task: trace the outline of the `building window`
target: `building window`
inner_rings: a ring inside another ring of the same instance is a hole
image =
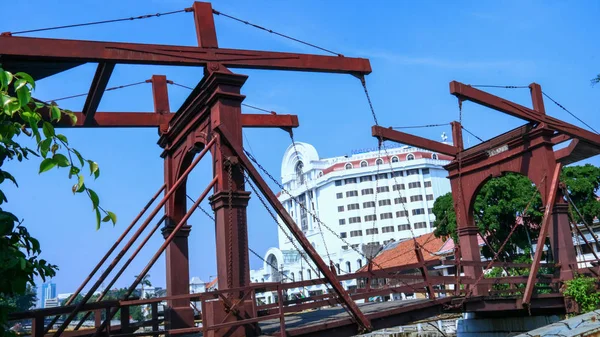
[[[352,244],[351,247],[353,249],[357,249],[359,245],[360,244]]]
[[[389,186],[380,186],[382,187],[377,187],[377,193],[389,192]]]
[[[432,208],[428,208],[428,212],[429,214],[433,214],[433,209]]]
[[[385,199],[383,200],[379,200],[378,202],[379,206],[384,206],[391,205],[391,200],[389,199]]]
[[[422,195],[415,195],[410,197],[411,202],[420,201],[422,201],[423,200]]]
[[[345,225],[345,219],[339,219],[339,225]]]
[[[367,167],[368,165],[367,161],[363,160],[362,162],[361,160],[360,167]]]
[[[300,184],[303,184],[304,182],[303,166],[303,162],[302,161],[298,161],[295,168],[296,177],[296,181]]]
[[[357,203],[353,203],[355,204],[348,204],[347,207],[348,210],[355,210],[359,209],[359,204]]]
[[[417,169],[410,169],[412,170],[407,170],[406,173],[407,176],[412,175],[417,175],[419,174],[419,170]]]
[[[425,212],[423,208],[418,208],[420,209],[413,209],[412,212],[413,215],[418,215],[425,214]]]
[[[388,179],[388,177],[387,173],[383,173],[378,175],[377,176],[377,180],[384,179]]]
[[[389,219],[393,218],[393,216],[391,212],[386,212],[388,213],[382,213],[380,214],[380,218],[381,220],[385,219]]]
[[[398,231],[410,230],[410,225],[408,224],[401,224],[403,225],[398,225]]]
[[[343,212],[344,210],[344,206],[338,206],[338,212]]]
[[[399,162],[399,158],[396,156],[395,156],[391,158],[391,162],[394,163],[395,163]]]
[[[410,182],[408,188],[410,189],[415,188],[419,188],[421,187],[421,183],[419,182]]]
[[[427,196],[426,194],[426,200],[429,201],[433,200],[434,198],[432,194],[428,194]]]
[[[396,213],[396,217],[406,217],[408,214],[409,213],[405,210],[401,210],[403,211],[397,211]]]
[[[374,193],[374,190],[371,188],[366,188],[368,189],[363,189],[361,192],[362,195],[369,195]]]
[[[322,177],[323,176],[323,172],[321,170],[318,174],[318,178]]]
[[[349,179],[345,179],[345,184],[349,184],[356,183],[356,178],[347,178]]]
[[[414,160],[415,158],[416,157],[412,154],[408,154],[407,156],[407,160]]]
[[[345,169],[348,170],[353,168],[352,164],[351,163],[347,163],[345,166]]]
[[[336,180],[335,182],[335,186],[342,186],[342,182],[343,184],[342,180]]]
[[[345,232],[340,232],[340,237],[343,238],[347,238],[347,233]]]
[[[393,185],[393,187],[394,192],[395,191],[400,190],[405,190],[405,185],[403,184],[397,184]]]
[[[346,245],[345,245],[341,247],[343,251],[344,249],[344,251],[348,250],[348,246]]]
[[[395,240],[393,239],[388,239],[390,240],[385,240],[383,243],[384,247],[385,246],[390,243],[395,242]]]
[[[366,234],[369,235],[378,234],[378,228],[371,228],[366,230]]]
[[[341,193],[336,193],[336,198],[339,199],[343,198],[343,193],[339,192]]]
[[[398,177],[403,176],[403,172],[402,174],[403,171],[394,171],[396,172],[392,172],[392,176],[394,177]]]
[[[341,274],[340,266],[341,265],[337,264],[335,265],[337,270],[337,274]]]
[[[407,201],[406,197],[398,197],[400,198],[395,198],[394,201],[395,204],[406,203]]]
[[[384,163],[383,159],[379,158],[376,160],[376,165],[382,165]]]
[[[370,201],[368,202],[364,202],[363,204],[363,208],[366,208],[375,207],[375,203],[374,201]]]
[[[311,280],[312,278],[312,271],[309,269],[307,270],[308,274],[308,279]]]
[[[361,221],[361,217],[359,216],[355,217],[350,217],[349,220],[349,224],[358,223],[362,222]]]
[[[431,181],[425,181],[424,183],[424,187],[431,187],[432,185]]]
[[[432,153],[432,159],[437,160],[438,159],[438,155],[434,153],[433,155]]]
[[[387,227],[382,227],[382,233],[385,233],[394,232],[394,226],[385,226]]]
[[[429,227],[432,228],[434,227],[434,222],[430,221],[429,223]]]
[[[365,222],[374,221],[376,220],[376,215],[374,214],[370,215],[366,215],[364,218]],[[373,233],[369,233],[367,229],[367,234],[371,234]]]
[[[430,169],[429,168],[425,168],[423,169],[422,170],[422,174],[428,174],[430,173]]]
[[[362,268],[362,261],[363,260],[359,259],[357,261],[357,270],[361,268]]]
[[[427,228],[427,223],[425,222],[417,222],[414,224],[414,228],[417,229]]]
[[[364,176],[360,177],[360,182],[372,181],[372,176],[368,175],[370,176]]]
[[[354,191],[347,191],[346,193],[346,197],[353,197],[358,196],[358,191],[356,190],[352,190]]]
[[[295,276],[294,272],[291,272],[291,276],[292,282],[295,282]]]
[[[362,230],[354,230],[356,231],[351,231],[350,234],[351,237],[362,236],[363,234],[362,235]]]
[[[346,263],[346,265],[347,273],[351,273],[351,264],[348,260]]]

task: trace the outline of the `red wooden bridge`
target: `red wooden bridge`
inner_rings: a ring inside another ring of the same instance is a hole
[[[282,70],[350,74],[360,79],[370,103],[365,77],[371,70],[369,60],[336,55],[330,56],[219,48],[213,15],[227,15],[213,9],[210,3],[197,2],[181,12],[193,13],[198,43],[197,47],[19,37],[7,32],[0,36],[0,60],[6,70],[27,72],[36,80],[51,76],[86,63],[98,63],[97,69],[76,127],[158,127],[165,166],[164,183],[79,287],[72,298],[86,290],[81,303],[14,314],[11,320],[32,319],[32,335],[115,336],[198,334],[206,336],[250,336],[351,335],[403,324],[449,312],[476,312],[491,315],[555,314],[576,310],[576,305],[565,300],[560,291],[562,284],[576,273],[598,275],[597,267],[580,269],[576,261],[567,209],[569,198],[559,180],[560,167],[600,153],[600,136],[546,115],[540,85],[530,85],[533,108],[528,108],[458,82],[450,82],[450,92],[462,102],[470,101],[526,120],[525,125],[468,149],[463,148],[461,120],[453,122],[453,145],[444,144],[381,127],[370,104],[375,123],[371,133],[381,142],[388,140],[432,150],[455,158],[446,168],[449,172],[459,227],[460,246],[455,249],[454,260],[425,261],[423,247],[414,239],[417,264],[383,269],[371,258],[365,271],[339,276],[316,252],[264,180],[263,175],[275,180],[243,147],[242,128],[247,127],[280,128],[289,132],[300,125],[297,116],[274,114],[241,114],[244,97],[240,92],[247,76],[230,72],[232,68]],[[518,172],[530,178],[540,190],[545,211],[532,265],[497,261],[501,250],[489,261],[481,261],[473,215],[473,203],[477,192],[487,180],[507,172]],[[250,195],[247,185],[278,222],[278,216],[292,238],[304,252],[320,278],[290,283],[250,283],[246,213]],[[168,78],[159,74],[151,78],[155,112],[98,112],[98,107],[116,64],[143,64],[204,67],[204,76],[177,112],[172,113],[168,101]],[[216,225],[218,291],[189,295],[188,237],[190,230],[187,220],[209,194]],[[121,300],[103,301],[107,290],[93,303],[90,298],[103,282],[109,281],[109,290],[148,240],[164,222],[162,233],[165,239]],[[163,252],[166,252],[167,297],[143,299],[132,298],[135,289]],[[214,178],[189,208],[186,202],[186,180],[188,175],[210,151]],[[290,288],[324,284],[331,290],[327,294],[286,302],[284,295]],[[495,267],[528,269],[527,276],[484,277],[485,271]],[[403,292],[422,294],[421,299],[372,303],[369,298]],[[132,322],[129,317],[130,307],[142,305],[150,308],[151,318],[144,322]],[[275,292],[279,300],[273,304],[258,304],[256,293]],[[458,270],[455,276],[438,276],[431,269],[444,264]],[[541,263],[546,237],[550,239],[553,263]],[[346,291],[339,281],[355,279],[364,286],[352,292]],[[87,317],[95,317],[95,327],[82,327]],[[572,142],[566,147],[554,152],[553,146],[566,141]],[[163,208],[165,215],[158,221],[153,220]],[[394,281],[379,287],[379,279]],[[74,320],[81,312],[87,313],[81,321]],[[111,320],[119,310],[121,318],[116,322]]]

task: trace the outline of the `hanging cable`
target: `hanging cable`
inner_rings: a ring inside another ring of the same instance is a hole
[[[104,92],[106,92],[125,88],[140,85],[140,84],[151,83],[149,79],[145,81],[137,82],[118,86],[105,89]],[[45,102],[54,102],[85,96],[86,96],[90,93],[81,93],[83,94],[78,94],[70,96],[63,97],[55,99],[48,100]]]
[[[187,8],[181,10],[152,14],[142,15],[134,17],[123,18],[107,20],[75,24],[60,26],[41,28],[37,29],[27,30],[12,32],[5,32],[1,35],[9,36],[28,33],[44,31],[56,30],[70,28],[103,24],[119,22],[126,21],[130,21],[170,15],[173,14],[185,12],[191,12],[193,8]]]
[[[282,274],[284,273],[280,273],[280,272],[276,266],[274,266],[262,257],[255,251],[252,248],[248,247],[248,250],[254,255],[271,267],[277,272],[281,274],[283,278],[287,278],[288,277]],[[199,205],[196,207],[201,210],[205,215],[213,221],[217,221],[216,220],[213,215],[209,214],[204,208]],[[190,201],[195,202],[195,200],[188,195],[186,194],[187,197]]]
[[[484,142],[485,142],[484,140],[473,133],[467,129],[463,127],[461,123],[461,128],[472,136],[479,140],[479,141],[483,143]]]
[[[383,266],[367,256],[362,252],[352,245],[350,245],[348,241],[343,238],[335,231],[329,226],[322,221],[316,214],[312,212],[301,203],[276,179],[262,166],[252,154],[245,150],[243,151],[253,163],[274,183],[280,188],[282,192],[286,194],[312,216],[315,218],[318,223],[324,227],[330,232],[338,239],[340,240],[363,258],[377,267],[381,270],[386,270]],[[409,284],[401,280],[399,280],[414,291],[412,292],[420,292]],[[393,277],[394,273],[390,272],[389,275]],[[294,243],[290,238],[290,242]]]
[[[269,110],[251,105],[243,103],[241,105],[246,107],[260,111],[266,112],[274,114],[275,112],[271,110]],[[168,80],[167,83],[173,85],[191,90],[194,90],[194,88],[184,85],[180,84],[170,80]]]
[[[562,105],[552,98],[547,94],[544,92],[541,93],[545,96],[545,97],[549,99],[555,104],[563,110],[565,111],[573,117],[593,131],[598,134],[598,133],[600,133],[587,123],[578,117],[573,113],[567,109]]]
[[[228,18],[245,24],[267,32],[271,33],[290,40],[324,51],[340,57],[344,56],[341,54],[307,42],[297,39],[281,33],[276,32],[272,30],[249,22],[227,14],[221,12],[213,9],[213,13],[216,15],[221,15]]]
[[[430,124],[426,125],[410,126],[405,126],[393,127],[391,128],[397,130],[404,129],[423,128],[435,127],[446,126],[451,124],[449,123],[442,123],[438,124]]]

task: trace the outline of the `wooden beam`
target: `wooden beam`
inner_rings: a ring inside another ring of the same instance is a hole
[[[213,10],[211,3],[195,1],[192,7],[193,9],[194,19],[198,44],[199,47],[210,48],[218,48],[218,44],[215,27]]]
[[[539,112],[491,94],[485,92],[453,80],[450,84],[450,93],[461,99],[471,101],[493,109],[530,122],[543,123],[549,128],[572,137],[584,140],[596,146],[600,146],[600,135],[594,133]],[[539,102],[535,103],[538,109],[543,109],[543,107]]]
[[[335,56],[231,49],[182,46],[107,42],[7,36],[0,36],[0,54],[5,64],[11,61],[40,61],[47,62],[49,67],[55,62],[78,62],[82,63],[91,62],[110,62],[120,64],[138,64],[184,66],[205,66],[209,63],[219,63],[231,68],[283,70],[332,73],[360,74],[365,75],[371,73],[371,67],[368,59]]]
[[[541,226],[535,253],[524,293],[522,303],[525,304],[529,304],[530,302],[538,272],[545,242],[549,230],[549,226],[552,219],[552,214],[560,181],[559,179],[562,166],[562,163],[557,163],[553,175],[549,193],[546,199],[547,201]]]
[[[290,115],[256,114],[242,114],[241,117],[243,127],[254,128],[274,128],[295,128],[299,126],[298,115]]]
[[[388,140],[417,147],[452,156],[456,156],[459,150],[457,147],[420,137],[394,130],[390,128],[385,128],[378,126],[372,126],[372,136],[384,140]]]
[[[282,220],[289,230],[291,234],[298,242],[315,264],[318,269],[325,277],[343,304],[349,311],[357,323],[363,328],[367,330],[372,330],[371,323],[361,311],[343,287],[337,278],[313,247],[292,218],[287,212],[268,185],[254,167],[252,163],[245,154],[242,147],[238,144],[234,144],[229,140],[233,139],[223,125],[220,125],[215,128],[229,144],[230,149],[239,159],[249,176],[254,182],[257,187]]]
[[[108,63],[104,62],[98,64],[95,74],[83,107],[82,113],[84,117],[83,125],[88,126],[94,126],[94,116],[99,105],[113,71],[115,67],[115,63]]]

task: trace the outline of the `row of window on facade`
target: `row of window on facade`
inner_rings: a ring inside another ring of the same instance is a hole
[[[379,214],[379,220],[393,219],[393,212],[385,212]],[[363,218],[357,216],[348,218],[348,224],[361,223]],[[364,222],[374,221],[377,220],[376,214],[364,215]],[[425,214],[425,208],[418,208],[411,211],[413,216]],[[396,218],[404,217],[408,217],[408,211],[405,210],[401,211],[396,211]],[[346,218],[342,219],[339,219],[339,225],[346,225]],[[433,209],[428,207],[428,214],[433,214]]]
[[[361,195],[369,195],[374,194],[375,191],[378,193],[385,193],[390,191],[389,186],[380,186],[375,189],[371,188],[366,188],[361,190]],[[405,184],[396,184],[392,186],[392,191],[404,190],[406,189]],[[421,188],[421,182],[412,182],[408,184],[408,189]],[[346,191],[345,196],[348,197],[355,197],[359,195],[357,190],[352,190],[350,191]],[[431,181],[425,181],[423,185],[427,188],[432,186]],[[340,192],[336,194],[336,198],[340,199],[344,197],[344,193]]]
[[[383,173],[376,175],[368,175],[359,177],[358,180],[360,182],[365,182],[369,181],[386,179],[403,176],[418,175],[419,173],[419,169],[412,169],[404,171],[396,171],[391,173],[391,175],[388,173]],[[357,183],[357,178],[348,178],[335,181],[335,186],[341,186],[345,184],[350,184]],[[421,169],[423,175],[429,174],[430,172],[429,168]]]
[[[364,160],[360,162],[360,167],[367,167],[369,166],[368,161]],[[390,159],[392,163],[397,163],[400,161],[398,156],[394,156]],[[378,158],[375,162],[375,165],[381,165],[385,162],[382,158]],[[414,160],[415,156],[412,154],[408,154],[406,158],[406,160]],[[348,163],[345,165],[345,169],[350,169],[354,168],[352,163]],[[437,154],[432,154],[432,159],[437,160],[438,158]]]
[[[398,231],[405,231],[411,229],[409,224],[404,224],[400,225],[394,226],[389,226],[381,227],[381,233],[390,233],[395,232],[397,227],[397,232]],[[427,222],[416,222],[412,225],[414,225],[414,229],[420,229],[427,228]],[[354,237],[363,236],[363,230],[354,230],[349,232],[350,233],[350,237]],[[366,235],[370,235],[379,234],[379,228],[371,228],[366,230]],[[340,232],[340,238],[347,238],[348,236],[347,232]],[[429,221],[430,228],[433,227],[434,223]]]
[[[345,206],[338,206],[338,212],[343,212],[346,210],[356,210],[360,209],[359,203],[352,203]],[[383,199],[378,201],[378,206],[387,206],[391,205],[391,199]],[[423,196],[419,194],[420,195],[414,195],[409,198],[411,202],[423,201]],[[408,202],[406,197],[399,197],[394,199],[394,204],[399,204]],[[367,202],[363,202],[363,208],[368,208],[375,207],[375,201],[369,201]],[[429,194],[425,196],[427,201],[433,201],[433,194]]]

